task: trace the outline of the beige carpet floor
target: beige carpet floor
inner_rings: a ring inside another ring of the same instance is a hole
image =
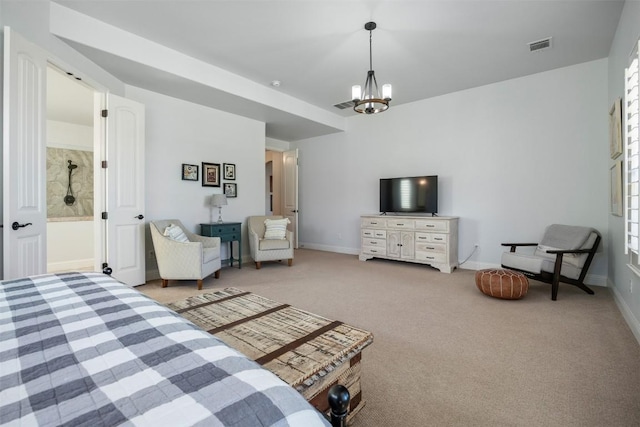
[[[168,288],[162,289],[158,280],[136,288],[160,302],[171,302],[202,292],[225,287],[236,287],[372,331],[374,343],[363,351],[362,397],[368,402],[354,422],[355,427],[402,426],[640,426],[640,346],[620,314],[609,288],[596,287],[594,297],[568,285],[561,285],[557,301],[551,301],[549,285],[531,281],[527,297],[516,301],[500,300],[483,295],[475,288],[474,271],[460,269],[446,275],[426,266],[381,260],[359,261],[356,256],[301,249],[296,251],[294,265],[290,268],[284,263],[264,263],[261,271],[246,263],[242,269],[223,267],[220,279],[207,278],[202,291],[197,291],[195,281],[171,282]]]

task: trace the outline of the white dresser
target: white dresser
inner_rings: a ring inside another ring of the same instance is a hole
[[[361,220],[361,248],[359,259],[365,261],[374,257],[418,263],[428,264],[442,272],[451,273],[458,265],[458,217],[394,216],[370,215],[362,215]]]

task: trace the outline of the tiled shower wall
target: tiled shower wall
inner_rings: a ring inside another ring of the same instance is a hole
[[[94,202],[93,173],[93,151],[88,151],[47,147],[47,215],[48,219],[55,218],[80,219],[82,217],[93,217]],[[66,205],[64,199],[67,194],[67,189],[69,181],[68,159],[72,161],[78,167],[72,171],[71,186],[76,203],[70,206]]]

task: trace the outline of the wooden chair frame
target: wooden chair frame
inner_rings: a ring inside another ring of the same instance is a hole
[[[585,277],[601,240],[599,232],[593,246],[589,249],[563,250],[547,250],[546,252],[550,254],[556,254],[556,258],[553,273],[542,271],[538,274],[503,265],[501,267],[520,272],[532,279],[551,284],[552,286],[552,300],[557,300],[558,289],[560,281],[577,287],[589,294],[593,295],[594,291],[584,284]],[[582,268],[578,279],[569,278],[561,274],[562,261],[565,254],[588,254],[587,258]],[[537,246],[539,243],[502,243],[502,246],[506,246],[510,247],[510,252],[515,252],[517,247],[532,246]]]

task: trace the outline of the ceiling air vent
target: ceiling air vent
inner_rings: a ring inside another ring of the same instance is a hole
[[[537,52],[551,48],[552,43],[552,39],[550,36],[549,38],[543,39],[541,40],[528,43],[529,48],[530,52]]]
[[[333,106],[341,110],[342,110],[350,108],[353,108],[354,104],[354,102],[352,101],[348,101],[337,104],[336,104]]]

